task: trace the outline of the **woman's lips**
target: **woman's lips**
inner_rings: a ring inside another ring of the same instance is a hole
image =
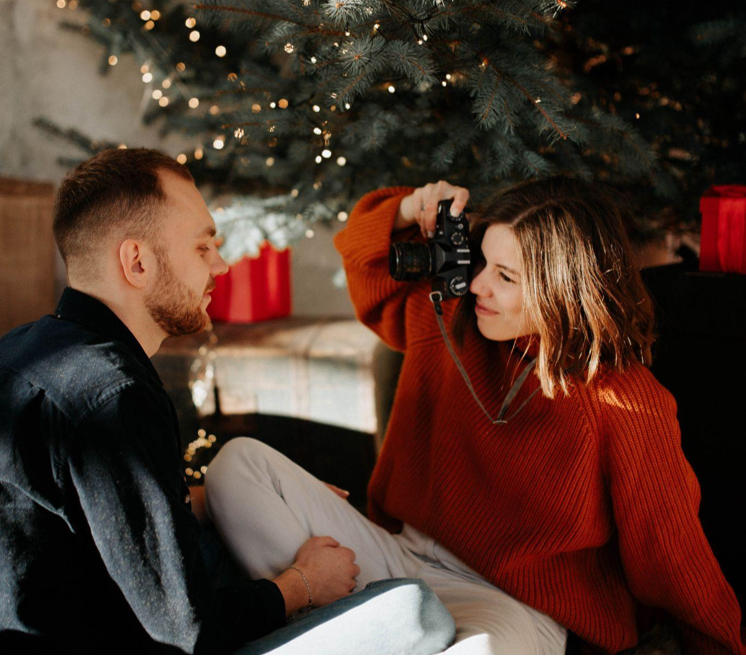
[[[488,316],[494,316],[500,313],[491,310],[481,305],[477,302],[475,306],[475,310],[477,314]]]

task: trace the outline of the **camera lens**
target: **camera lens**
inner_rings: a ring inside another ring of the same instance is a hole
[[[406,242],[392,244],[389,254],[389,268],[390,274],[396,281],[416,281],[428,278],[433,275],[431,249],[428,245]]]

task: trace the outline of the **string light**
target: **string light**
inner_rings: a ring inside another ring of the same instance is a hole
[[[271,102],[270,104],[270,108],[274,109],[275,107],[276,109],[276,104],[275,102]]]
[[[188,103],[190,108],[195,109],[199,106],[199,99],[195,97],[194,97],[190,99]]]
[[[315,160],[317,164],[322,162],[322,157],[320,156],[316,156]]]
[[[218,105],[212,105],[210,108],[209,113],[214,116],[215,115],[217,115],[219,113],[220,109]]]
[[[186,67],[185,63],[181,62],[178,62],[176,66],[176,70],[180,72],[184,72],[186,68]]]
[[[447,86],[447,82],[445,80],[441,82],[442,86],[445,87]]]
[[[144,74],[149,72],[149,66],[146,64],[145,64],[141,66],[140,71],[143,75]]]
[[[146,72],[142,77],[143,82],[148,83],[152,82],[153,78],[153,77],[152,73],[148,72]]]
[[[214,140],[213,145],[213,146],[216,150],[220,150],[224,147],[225,143],[223,137],[219,137]]]
[[[194,157],[196,160],[200,160],[203,158],[204,154],[202,148],[196,148],[194,152]]]
[[[273,166],[275,162],[274,158],[270,157],[266,159],[266,165],[267,167],[271,167]]]
[[[78,1],[76,0],[69,0],[68,4],[68,8],[71,10],[73,10],[77,9],[78,3]]]
[[[147,32],[148,31],[152,30],[155,26],[155,22],[151,20],[150,20],[145,24],[144,28]]]
[[[330,150],[326,149],[324,149],[321,154],[323,158],[327,158],[326,159],[330,158],[332,154]]]
[[[293,198],[297,198],[299,194],[299,190],[298,189],[294,189],[291,191],[291,195]]]
[[[313,105],[312,110],[317,113],[320,112],[320,107],[317,105]]]
[[[252,113],[257,113],[261,112],[261,105],[257,103],[253,103],[255,104],[252,104],[251,109]]]
[[[152,98],[156,100],[158,100],[163,96],[163,92],[161,90],[157,89],[152,92]]]
[[[186,154],[182,153],[178,155],[176,159],[178,163],[183,164],[187,163],[187,158]]]
[[[144,21],[146,21],[150,20],[151,16],[151,12],[147,10],[145,10],[140,13],[140,18]]]
[[[57,0],[57,2],[56,4],[58,8],[63,9],[64,9],[67,3],[66,4],[66,0]]]
[[[222,45],[218,45],[215,51],[215,54],[219,57],[224,57],[227,53],[227,49]]]
[[[311,63],[315,64],[316,62],[317,64],[317,58],[314,56],[313,55],[310,59]]]
[[[190,33],[189,37],[190,41],[195,42],[196,42],[200,39],[200,35],[199,31],[195,30]]]
[[[373,28],[375,32],[376,31],[377,31],[381,28],[380,23],[375,23]]]
[[[108,59],[108,61],[109,65],[114,66],[118,63],[118,59],[115,55],[111,55]]]
[[[452,79],[452,75],[450,73],[446,74],[446,80],[450,80],[449,81]]]
[[[287,42],[284,47],[285,52],[289,54],[293,52],[294,50],[294,44]]]
[[[336,163],[341,167],[345,165],[346,163],[346,158],[341,156],[337,158]]]
[[[350,103],[345,103],[345,109],[349,110],[351,107]]]
[[[196,25],[196,19],[192,17],[186,19],[185,24],[187,28],[194,28]]]
[[[161,17],[161,13],[157,10],[154,10],[150,12],[150,18],[155,21],[159,19]]]
[[[309,239],[314,237],[315,232],[310,228],[306,230],[305,235]]]
[[[169,89],[172,85],[172,83],[170,79],[164,79],[162,83],[163,88],[165,89]]]
[[[337,216],[337,219],[341,222],[346,222],[348,218],[348,213],[343,211],[340,211]]]
[[[313,131],[315,135],[320,135],[322,134],[322,130],[320,128],[316,127]]]
[[[394,92],[395,94],[395,87],[393,85],[389,85],[388,87],[388,91],[393,94]]]
[[[162,107],[166,107],[169,103],[169,98],[164,96],[159,101],[159,105]]]
[[[635,119],[640,119],[640,114],[638,113],[636,113],[635,117],[637,118]]]
[[[239,127],[234,131],[234,137],[239,139],[243,137],[245,133],[243,128]]]
[[[287,108],[289,104],[288,100],[283,98],[284,99],[280,99],[278,104],[281,109],[283,109]]]

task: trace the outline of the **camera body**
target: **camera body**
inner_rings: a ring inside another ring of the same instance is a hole
[[[451,217],[450,210],[452,200],[448,199],[439,202],[434,236],[425,244],[414,242],[401,242],[392,244],[389,254],[389,272],[396,281],[415,281],[433,278],[433,291],[441,293],[443,299],[456,298],[465,295],[469,289],[471,257],[469,239],[469,224],[464,212],[457,217]]]

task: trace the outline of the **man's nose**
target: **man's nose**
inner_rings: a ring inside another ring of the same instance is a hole
[[[224,275],[229,271],[229,267],[218,251],[216,251],[216,257],[213,263],[212,272],[214,276]]]

